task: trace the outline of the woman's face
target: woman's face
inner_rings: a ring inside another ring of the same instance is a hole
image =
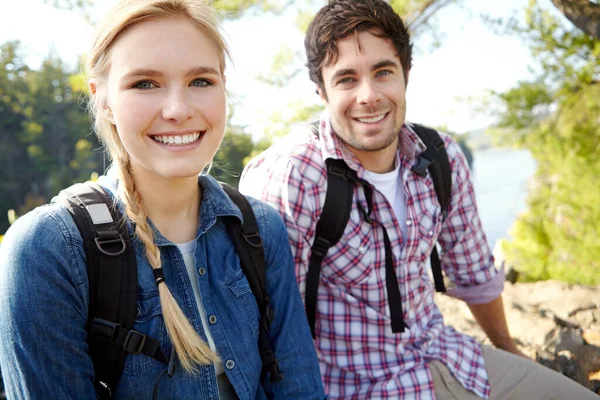
[[[184,178],[198,175],[212,160],[224,136],[226,107],[224,78],[221,74],[219,51],[215,43],[185,17],[151,19],[137,24],[126,30],[115,42],[111,51],[110,66],[106,86],[106,103],[101,106],[115,125],[122,144],[128,154],[133,171],[137,174],[157,178]]]

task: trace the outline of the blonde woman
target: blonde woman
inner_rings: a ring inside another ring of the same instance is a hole
[[[114,164],[97,182],[113,199],[125,218],[137,261],[137,314],[133,329],[155,340],[168,362],[143,354],[128,354],[118,382],[101,393],[88,347],[87,325],[89,298],[87,263],[81,234],[66,208],[58,204],[45,205],[20,218],[5,235],[0,254],[0,363],[9,399],[91,399],[108,394],[114,398],[245,399],[315,399],[324,397],[317,360],[294,276],[293,263],[285,227],[275,210],[249,198],[262,237],[267,275],[265,287],[275,314],[269,338],[284,379],[274,383],[261,373],[261,355],[257,344],[259,312],[226,227],[227,218],[241,218],[241,212],[213,178],[201,173],[214,157],[224,135],[226,99],[224,68],[227,49],[212,8],[199,0],[121,0],[99,27],[89,58],[88,69],[92,111],[96,130]]]

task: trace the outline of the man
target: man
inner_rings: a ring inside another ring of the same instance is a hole
[[[571,381],[522,357],[508,331],[501,296],[504,274],[496,270],[479,220],[467,163],[456,142],[446,135],[442,136],[451,167],[451,193],[447,213],[442,212],[431,177],[422,177],[410,171],[426,148],[411,126],[405,123],[405,92],[411,66],[411,46],[408,33],[401,20],[391,7],[381,0],[335,0],[320,10],[309,27],[305,41],[309,73],[326,108],[321,117],[317,136],[308,129],[293,133],[250,162],[242,175],[241,191],[270,203],[280,211],[286,223],[294,255],[298,281],[302,294],[306,291],[307,273],[317,222],[322,215],[328,181],[327,160],[343,160],[362,183],[354,188],[350,215],[342,239],[325,254],[318,283],[317,314],[314,335],[324,381],[330,398],[374,399],[379,398],[462,399],[485,398],[592,398],[593,393]],[[475,340],[444,325],[443,318],[434,302],[434,286],[425,265],[437,241],[442,247],[441,263],[447,276],[456,286],[447,293],[467,301],[472,312],[497,349],[480,346]],[[399,287],[398,303],[390,304]],[[397,285],[386,284],[396,279]]]

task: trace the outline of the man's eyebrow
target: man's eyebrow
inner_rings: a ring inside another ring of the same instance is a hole
[[[377,70],[381,68],[388,67],[398,67],[398,63],[392,60],[386,59],[388,60],[383,60],[377,63],[371,67],[371,71],[373,71]]]
[[[341,69],[335,72],[331,78],[331,83],[333,84],[336,79],[342,76],[348,75],[352,75],[356,73],[357,72],[353,69],[345,68],[347,69]]]
[[[163,73],[159,71],[150,69],[141,68],[131,71],[123,76],[123,79],[129,79],[129,78],[142,76],[156,78],[162,77]],[[185,76],[188,77],[200,75],[205,74],[211,74],[220,75],[219,71],[212,67],[199,66],[191,69],[187,72]]]

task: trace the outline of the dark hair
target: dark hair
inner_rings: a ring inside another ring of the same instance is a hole
[[[395,48],[403,69],[405,81],[412,64],[412,46],[409,33],[401,19],[391,6],[382,0],[332,0],[318,12],[308,28],[305,40],[305,48],[310,79],[317,84],[319,88],[324,89],[323,85],[322,68],[331,63],[335,63],[339,55],[337,41],[353,34],[368,31],[376,36],[390,40]]]

